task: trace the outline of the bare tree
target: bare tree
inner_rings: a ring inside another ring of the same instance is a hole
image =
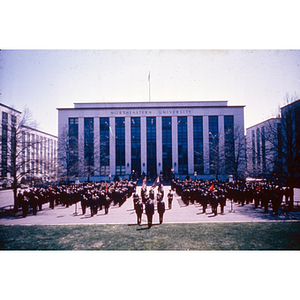
[[[291,96],[287,94],[285,99],[287,104],[281,109],[281,130],[280,134],[278,138],[278,144],[277,146],[279,158],[276,164],[276,166],[281,177],[286,186],[290,188],[292,193],[291,196],[291,200],[289,203],[289,208],[293,210],[293,203],[294,197],[293,192],[294,188],[300,184],[299,179],[300,181],[300,105],[299,96],[295,94]]]
[[[69,184],[70,181],[80,177],[86,177],[88,182],[92,176],[94,176],[96,171],[100,172],[101,164],[102,162],[105,167],[108,158],[100,155],[100,166],[95,166],[96,158],[99,154],[94,152],[94,144],[84,139],[84,136],[78,136],[77,131],[73,132],[70,126],[69,130],[67,126],[60,132],[58,144],[58,171],[60,180],[67,182]],[[83,147],[80,147],[80,142],[83,142]]]
[[[22,179],[26,177],[32,177],[37,174],[44,164],[44,159],[36,154],[38,149],[41,147],[41,140],[32,138],[26,139],[26,135],[30,135],[30,128],[36,127],[36,123],[33,119],[29,110],[25,109],[22,115],[15,113],[12,109],[11,114],[11,122],[2,121],[1,142],[2,154],[0,167],[1,169],[1,179],[9,186],[13,187],[14,201],[14,206],[15,212],[18,208],[17,197],[17,189]]]
[[[225,136],[226,136],[224,144],[225,151],[224,152],[224,159],[225,173],[233,175],[235,180],[240,180],[238,179],[244,178],[245,174],[246,160],[246,144],[244,132],[243,128],[239,126],[235,126],[233,130],[230,129],[225,132]]]
[[[75,137],[70,137],[67,128],[64,128],[60,134],[58,142],[58,170],[59,178],[69,184],[70,180],[78,177],[79,173],[79,166],[78,143],[78,139]]]
[[[222,171],[221,172],[224,163],[224,159],[223,152],[220,146],[220,138],[218,134],[213,135],[210,131],[209,133],[209,162],[210,174],[215,174],[217,180]]]
[[[281,108],[280,115],[280,122],[274,123],[270,123],[266,134],[263,136],[270,146],[266,150],[266,165],[273,167],[266,170],[269,176],[279,181],[289,188],[291,192],[289,204],[289,209],[292,210],[294,197],[293,192],[294,188],[300,185],[300,103],[299,96],[296,94],[292,95],[286,94],[285,99],[285,106]]]
[[[209,133],[210,163],[210,173],[215,175],[217,180],[220,175],[233,175],[235,180],[237,180],[244,176],[245,172],[246,155],[246,151],[245,136],[242,127],[236,126],[236,127],[227,129],[224,133],[224,136],[212,135],[211,132]]]

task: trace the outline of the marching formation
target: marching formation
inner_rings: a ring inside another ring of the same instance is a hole
[[[144,210],[147,217],[148,228],[151,228],[153,221],[153,217],[155,210],[155,204],[159,217],[159,224],[163,224],[163,218],[165,211],[164,193],[163,184],[159,182],[157,194],[155,200],[154,184],[150,189],[148,194],[147,187],[144,179],[143,184],[141,191],[141,197],[136,192],[133,196],[134,209],[136,213],[137,217],[137,224],[141,226],[141,218]],[[169,200],[167,200],[172,202],[173,198],[173,194],[171,192],[167,195]],[[169,201],[169,208],[171,208],[170,203]]]
[[[17,197],[18,202],[18,206],[22,208],[23,217],[27,216],[29,208],[31,208],[34,216],[38,211],[42,210],[43,205],[49,203],[49,208],[54,209],[55,206],[60,205],[67,207],[80,202],[82,210],[82,214],[85,214],[88,207],[90,210],[91,216],[97,214],[98,210],[102,210],[104,208],[106,214],[108,213],[111,203],[121,206],[132,194],[135,191],[137,182],[125,180],[126,181],[118,181],[107,183],[91,183],[76,185],[73,184],[68,186],[57,186],[45,188],[33,188],[20,190]]]
[[[264,208],[264,212],[268,212],[270,204],[275,215],[278,215],[278,210],[283,200],[283,196],[285,196],[285,201],[288,205],[291,197],[291,192],[289,188],[283,189],[277,185],[271,182],[255,182],[249,183],[241,181],[238,181],[234,183],[223,182],[216,180],[202,182],[201,180],[191,181],[193,180],[186,180],[178,181],[172,180],[171,185],[171,189],[177,193],[181,198],[185,205],[193,204],[196,202],[200,204],[203,209],[204,214],[209,204],[215,216],[217,213],[217,209],[220,205],[220,212],[224,214],[224,207],[227,199],[242,206],[254,202],[256,208],[259,206]]]
[[[285,196],[285,203],[288,204],[291,196],[291,191],[287,188],[284,190],[279,186],[269,182],[247,182],[239,181],[230,183],[216,180],[206,181],[186,179],[184,180],[172,180],[170,189],[166,195],[163,184],[158,176],[153,185],[147,187],[145,178],[139,195],[136,188],[137,181],[130,180],[95,183],[88,183],[76,185],[72,184],[68,186],[56,186],[45,188],[33,188],[20,190],[17,197],[19,208],[22,208],[23,217],[27,216],[30,209],[35,216],[47,203],[50,209],[54,209],[58,205],[68,207],[74,204],[80,203],[82,214],[90,213],[91,217],[103,210],[105,215],[109,213],[109,207],[112,205],[121,207],[126,200],[132,196],[133,203],[133,207],[137,217],[137,224],[141,226],[143,213],[147,216],[147,222],[149,229],[153,224],[153,217],[156,210],[159,217],[159,224],[163,223],[166,206],[171,211],[174,195],[177,195],[177,199],[186,206],[196,204],[201,207],[204,214],[210,213],[216,216],[219,213],[224,214],[224,209],[228,200],[231,204],[236,203],[242,206],[253,203],[255,209],[259,207],[263,208],[264,212],[268,212],[271,206],[273,214],[277,215],[279,208],[283,201],[283,196]],[[166,199],[166,205],[164,199]]]

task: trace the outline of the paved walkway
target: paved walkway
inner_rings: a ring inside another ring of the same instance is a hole
[[[235,204],[231,207],[230,201],[227,201],[223,214],[220,214],[220,207],[218,207],[218,215],[214,216],[211,212],[211,208],[209,206],[204,215],[202,208],[199,204],[185,206],[180,197],[175,194],[171,211],[167,207],[167,201],[166,196],[170,187],[164,186],[165,194],[166,211],[164,215],[164,223],[186,223],[209,222],[253,222],[276,221],[289,221],[296,220],[300,221],[300,207],[289,213],[281,211],[277,216],[272,213],[272,208],[269,206],[269,213],[264,213],[263,208],[254,209],[254,204],[250,204],[243,206]],[[6,216],[0,218],[0,225],[44,225],[67,224],[136,224],[136,215],[133,206],[132,196],[121,206],[111,206],[107,215],[104,214],[104,209],[92,217],[89,208],[83,216],[80,203],[70,206],[69,208],[59,205],[52,209],[49,208],[49,203],[44,205],[42,211],[38,211],[37,215],[33,216],[31,211],[25,219],[20,215],[16,217],[14,216]],[[153,222],[158,224],[158,213],[155,211]],[[142,224],[147,224],[147,218],[144,213],[142,219]],[[137,187],[137,191],[140,195],[140,187]],[[234,212],[230,212],[232,208]]]

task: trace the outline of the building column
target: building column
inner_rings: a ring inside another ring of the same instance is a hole
[[[206,175],[210,174],[209,157],[209,131],[208,116],[206,115],[204,116],[203,117],[203,148],[204,166],[204,174]]]
[[[130,175],[131,173],[131,117],[125,117],[125,171],[126,169],[125,173],[126,175]]]
[[[113,180],[113,176],[115,176],[116,164],[116,149],[115,130],[115,117],[110,117],[109,119],[109,123],[111,131],[109,137],[109,141],[110,145],[109,149],[110,165],[110,174],[112,177],[111,179]]]
[[[146,121],[146,117],[141,117],[141,173],[143,173],[147,174],[147,128],[146,130],[147,125]]]
[[[157,116],[156,119],[156,145],[157,151],[156,149],[157,165],[157,174],[159,175],[162,170],[163,170],[162,161],[163,157],[162,156],[162,118],[161,116]]]
[[[174,174],[177,174],[178,172],[178,125],[177,127],[178,123],[177,116],[172,116],[172,160],[173,162]]]
[[[98,117],[94,118],[94,176],[100,176],[100,118],[96,118]]]
[[[188,116],[187,119],[187,126],[188,144],[188,174],[193,175],[194,173],[194,152],[193,133],[193,116]]]
[[[79,118],[78,119],[78,158],[79,166],[78,175],[79,177],[83,177],[85,173],[84,171],[85,167],[84,156],[84,119],[85,118],[81,117]]]

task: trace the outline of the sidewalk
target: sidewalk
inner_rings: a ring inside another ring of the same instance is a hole
[[[170,188],[169,186],[164,186],[165,196],[164,200],[166,205],[166,211],[164,215],[164,223],[188,223],[211,222],[255,222],[278,221],[300,221],[300,207],[289,213],[280,211],[277,216],[272,213],[271,206],[268,213],[264,213],[263,208],[254,209],[254,204],[250,204],[243,206],[237,204],[233,204],[233,212],[231,212],[231,204],[228,200],[224,210],[224,214],[220,214],[220,207],[218,207],[218,215],[214,216],[211,212],[209,205],[204,215],[201,206],[196,203],[193,205],[185,206],[180,197],[175,194],[171,211],[168,208],[166,196]],[[104,214],[104,209],[92,217],[88,208],[85,215],[82,215],[81,205],[79,203],[68,208],[60,205],[51,210],[48,203],[44,205],[42,211],[38,211],[35,216],[30,213],[25,219],[20,215],[19,217],[7,216],[0,218],[0,225],[47,225],[70,224],[136,224],[136,215],[133,206],[133,201],[131,196],[122,206],[111,206],[107,215]],[[158,224],[158,213],[155,211],[153,222]],[[147,218],[144,213],[142,219],[142,224],[147,224]],[[139,195],[141,187],[137,187],[137,191]]]

